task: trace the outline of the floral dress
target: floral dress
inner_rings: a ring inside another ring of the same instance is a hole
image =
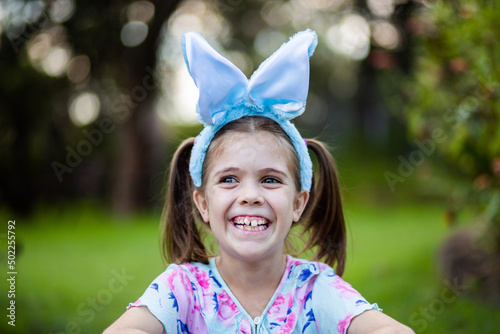
[[[324,263],[312,262],[287,256],[286,270],[276,291],[261,316],[252,319],[234,296],[220,275],[215,264],[215,258],[211,258],[208,265],[196,262],[179,265],[172,264],[163,273],[158,276],[139,299],[128,307],[145,306],[163,325],[166,333],[240,333],[245,334],[256,333],[269,334],[302,333],[306,334],[319,333],[345,333],[352,319],[366,310],[379,309],[377,304],[369,304],[357,291],[335,274],[334,270]]]

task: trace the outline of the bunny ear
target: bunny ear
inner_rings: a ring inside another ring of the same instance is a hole
[[[284,44],[271,56],[264,62],[260,66],[251,78],[248,87],[248,96],[251,102],[257,105],[271,106],[281,112],[280,116],[289,120],[301,114],[304,110],[308,92],[309,84],[309,58],[313,53],[317,44],[317,36],[315,32],[308,29],[293,36],[288,42]]]
[[[197,111],[200,114],[202,121],[211,126],[219,116],[223,114],[218,114],[233,106],[243,99],[248,82],[247,77],[233,64],[214,50],[199,34],[192,32],[188,32],[183,35],[182,43],[184,58],[190,74],[199,90],[199,97]]]

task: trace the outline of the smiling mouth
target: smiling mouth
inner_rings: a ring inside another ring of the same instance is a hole
[[[239,229],[249,231],[261,231],[266,230],[269,226],[269,221],[266,219],[259,217],[237,217],[232,220],[232,223]]]

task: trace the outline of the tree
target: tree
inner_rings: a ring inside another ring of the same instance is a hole
[[[127,212],[147,203],[152,198],[150,182],[157,171],[157,159],[161,153],[153,110],[153,103],[160,80],[155,71],[158,45],[161,40],[163,26],[180,1],[96,1],[48,0],[42,3],[30,1],[4,3],[3,7],[6,17],[1,23],[2,39],[0,50],[0,65],[4,75],[0,88],[0,103],[3,138],[1,149],[4,156],[0,168],[2,189],[0,198],[18,212],[27,213],[39,199],[81,198],[87,194],[97,194],[110,197],[112,206],[118,211]],[[90,122],[76,126],[67,113],[69,106],[85,93],[81,103],[98,103],[99,116]]]
[[[38,1],[7,1],[3,7],[6,13],[0,21],[2,41],[0,48],[0,65],[7,75],[0,85],[0,103],[2,127],[0,150],[6,158],[0,162],[1,199],[19,212],[26,212],[41,199],[52,201],[97,196],[120,212],[128,212],[145,205],[159,190],[153,183],[161,169],[162,144],[153,112],[157,90],[163,75],[170,75],[175,71],[162,71],[162,75],[156,75],[155,65],[161,63],[165,50],[179,50],[178,31],[198,28],[232,52],[228,57],[250,75],[256,67],[294,33],[309,27],[318,33],[322,47],[317,49],[311,61],[312,79],[307,112],[296,122],[306,130],[304,135],[315,136],[329,126],[328,131],[347,140],[362,138],[367,144],[378,143],[378,149],[401,143],[399,131],[394,131],[394,120],[386,114],[374,82],[375,72],[404,66],[406,48],[403,25],[412,7],[412,1],[401,1],[383,7],[372,1],[341,2],[321,1],[243,1],[239,0],[133,1],[102,2],[96,1],[48,0],[42,3]],[[168,37],[173,26],[177,26],[175,38]],[[182,66],[177,62],[171,65],[177,69]]]
[[[409,22],[416,33],[416,59],[412,74],[404,89],[408,104],[404,111],[411,135],[419,140],[435,145],[440,153],[441,161],[456,178],[458,184],[453,193],[460,194],[453,198],[455,207],[448,217],[455,217],[454,211],[471,209],[474,213],[473,228],[454,236],[445,244],[442,253],[443,269],[449,278],[475,284],[484,296],[500,303],[500,102],[500,68],[498,64],[500,57],[500,9],[497,2],[487,1],[458,0],[454,1],[438,1],[426,7]]]

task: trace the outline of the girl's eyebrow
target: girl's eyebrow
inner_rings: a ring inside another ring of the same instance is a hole
[[[266,168],[262,170],[262,172],[267,173],[275,173],[281,175],[282,177],[286,177],[289,176],[285,172],[278,169],[272,168]]]
[[[229,167],[225,168],[216,172],[214,175],[214,177],[217,177],[221,175],[229,173],[236,172],[240,170],[240,168],[236,167]]]

